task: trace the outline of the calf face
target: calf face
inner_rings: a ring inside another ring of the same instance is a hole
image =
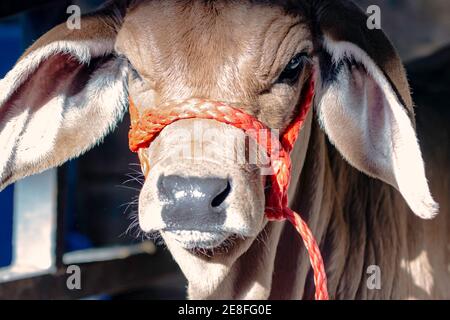
[[[141,112],[148,108],[162,108],[171,101],[196,97],[236,104],[247,113],[256,116],[270,127],[283,130],[292,119],[304,83],[311,75],[313,46],[311,33],[303,21],[305,17],[287,15],[281,7],[273,8],[261,5],[237,4],[174,3],[162,6],[160,2],[150,2],[138,6],[129,12],[118,35],[116,46],[117,51],[128,59],[134,71],[130,81],[129,92]],[[240,130],[215,121],[194,119],[179,121],[167,127],[145,152],[152,167],[140,194],[139,219],[141,228],[146,232],[161,231],[167,242],[173,240],[185,248],[213,249],[231,239],[239,242],[241,238],[255,237],[264,225],[264,175],[259,168],[258,162],[246,161],[244,155],[258,153]]]
[[[64,24],[54,29],[34,44],[0,84],[0,158],[1,186],[60,163],[85,151],[105,135],[126,110],[128,93],[140,111],[163,108],[174,101],[196,97],[235,104],[273,129],[283,131],[296,113],[305,83],[312,77],[316,84],[314,117],[312,111],[294,150],[293,172],[294,186],[302,167],[311,121],[319,121],[330,140],[350,164],[365,173],[392,185],[400,191],[414,213],[424,218],[431,218],[436,212],[436,206],[429,192],[420,151],[415,134],[411,98],[402,65],[395,51],[381,30],[368,30],[364,13],[347,1],[247,1],[136,1],[126,10],[109,8],[83,19],[81,30],[68,31]],[[216,279],[224,276],[228,268],[249,246],[267,222],[264,217],[265,195],[265,155],[246,139],[242,131],[214,120],[181,120],[165,128],[143,155],[150,163],[150,171],[139,197],[139,224],[145,232],[159,231],[190,281],[204,281],[197,267],[210,267],[209,275]],[[237,161],[242,154],[255,154],[256,161]],[[211,254],[219,252],[224,254],[209,256],[199,255],[199,249]]]

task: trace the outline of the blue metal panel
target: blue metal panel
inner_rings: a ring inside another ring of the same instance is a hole
[[[6,73],[10,70],[22,52],[22,29],[18,22],[16,23],[0,23],[0,78],[3,78]],[[7,266],[11,263],[12,255],[12,242],[13,198],[13,186],[10,186],[0,193],[0,267]]]
[[[8,266],[11,262],[12,258],[12,225],[13,216],[12,212],[13,208],[13,185],[0,192],[0,267]]]

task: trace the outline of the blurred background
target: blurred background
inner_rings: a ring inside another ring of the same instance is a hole
[[[0,298],[89,298],[112,299],[145,298],[165,299],[170,298],[185,298],[185,280],[167,250],[161,247],[155,247],[151,241],[144,241],[135,229],[128,230],[137,206],[131,202],[136,199],[140,187],[138,159],[127,147],[127,136],[129,120],[126,116],[115,132],[107,137],[103,144],[79,158],[40,176],[26,179],[0,193]],[[450,0],[356,0],[364,10],[369,6],[375,4],[381,7],[381,25],[399,51],[402,58],[408,65],[409,78],[418,104],[438,103],[434,97],[444,97],[437,89],[450,93],[450,48]],[[83,13],[90,12],[104,1],[97,0],[62,1],[17,1],[0,3],[0,79],[7,73],[24,50],[42,34],[68,18],[67,7],[72,4],[79,5]],[[82,292],[72,292],[60,284],[65,276],[65,266],[73,263],[81,265],[84,273]],[[42,205],[45,210],[36,213],[37,204]],[[27,207],[22,204],[27,200],[36,205]],[[429,86],[438,78],[440,85]],[[441,98],[441,103],[448,103]]]

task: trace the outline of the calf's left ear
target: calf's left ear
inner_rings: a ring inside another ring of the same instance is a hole
[[[402,195],[413,212],[421,218],[429,219],[437,215],[438,207],[431,196],[425,174],[424,165],[415,130],[413,108],[408,84],[403,66],[395,50],[383,32],[377,29],[371,30],[367,27],[367,17],[358,7],[347,1],[318,1],[319,5],[316,9],[319,34],[318,43],[316,82],[316,103],[320,122],[329,139],[351,165],[370,176],[377,178],[395,187]]]

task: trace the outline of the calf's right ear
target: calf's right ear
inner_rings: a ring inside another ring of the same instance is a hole
[[[61,164],[70,158],[78,156],[90,148],[111,131],[125,112],[127,104],[127,79],[128,65],[114,54],[117,21],[106,12],[83,17],[80,30],[69,30],[65,24],[57,26],[35,42],[19,60],[15,66],[0,83],[0,189],[21,178]]]

